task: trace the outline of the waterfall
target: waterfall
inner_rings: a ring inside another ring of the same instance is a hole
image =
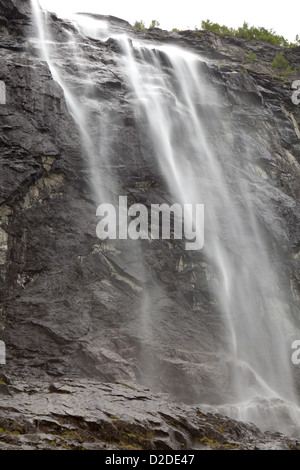
[[[292,434],[300,423],[300,416],[291,365],[291,344],[294,331],[288,298],[277,268],[279,254],[264,231],[262,219],[275,218],[271,202],[264,206],[264,214],[260,213],[262,206],[260,198],[268,198],[255,185],[252,169],[255,165],[255,154],[260,144],[257,128],[252,123],[246,131],[240,126],[237,141],[235,129],[239,126],[239,116],[231,114],[230,103],[225,99],[221,75],[214,66],[198,54],[176,46],[165,46],[137,40],[120,31],[110,31],[108,23],[89,19],[89,25],[79,18],[73,24],[73,33],[70,28],[64,32],[68,40],[58,49],[50,32],[46,30],[46,23],[37,1],[32,0],[36,23],[38,28],[41,57],[47,62],[53,77],[63,89],[67,103],[79,130],[87,157],[87,166],[97,204],[120,194],[117,179],[110,176],[110,148],[115,137],[109,134],[111,114],[96,95],[97,75],[100,64],[91,64],[81,44],[85,35],[101,41],[111,37],[118,43],[121,52],[114,57],[130,91],[128,97],[136,118],[151,145],[151,154],[158,172],[167,186],[173,202],[184,204],[205,204],[205,240],[203,255],[207,263],[213,267],[214,273],[210,286],[223,326],[223,342],[215,345],[215,353],[227,356],[231,381],[230,392],[224,391],[224,403],[200,403],[209,410],[218,410],[237,419],[254,422],[265,429],[272,428]],[[142,313],[141,334],[150,335],[153,327],[149,312],[155,310],[151,288],[147,289],[147,268],[143,258],[143,250],[138,243],[137,248],[141,261],[139,275],[144,287],[139,308]],[[76,72],[82,83],[80,98],[65,65],[76,64]],[[227,72],[228,81],[234,73]]]
[[[134,92],[133,102],[138,117],[147,121],[150,134],[162,172],[174,197],[179,197],[182,203],[190,201],[204,203],[206,208],[205,256],[217,267],[219,282],[213,287],[228,328],[228,352],[233,362],[232,377],[235,403],[222,405],[219,409],[235,418],[255,422],[262,426],[267,423],[283,430],[285,421],[293,422],[297,428],[300,418],[291,370],[290,351],[292,325],[288,317],[289,308],[265,239],[259,226],[257,209],[251,195],[251,183],[245,178],[243,165],[237,164],[237,154],[227,135],[222,107],[222,96],[209,86],[207,64],[198,56],[176,47],[133,44],[125,37],[122,41],[125,56],[122,64]],[[251,135],[241,132],[240,137],[246,149],[249,137],[253,142],[257,137],[257,130],[253,126]],[[210,126],[223,136],[223,141],[213,142],[210,133]],[[227,173],[234,170],[235,188],[232,184],[232,179]],[[254,160],[255,155],[248,154],[248,158]]]

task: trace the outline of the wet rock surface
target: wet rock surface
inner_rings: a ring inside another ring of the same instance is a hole
[[[262,433],[256,426],[235,421],[219,414],[206,413],[200,408],[169,402],[167,396],[154,395],[147,389],[139,387],[135,384],[121,383],[114,384],[72,378],[54,382],[42,383],[16,381],[6,386],[5,390],[0,389],[1,402],[0,431],[0,450],[7,450],[184,450],[299,450],[300,441],[287,438],[279,433]]]
[[[226,342],[218,309],[210,288],[215,276],[213,266],[208,266],[201,253],[190,255],[178,241],[170,243],[161,241],[137,248],[133,259],[131,243],[101,243],[97,238],[95,204],[90,187],[91,176],[87,168],[78,130],[68,110],[62,90],[53,79],[46,63],[40,60],[33,38],[36,34],[28,1],[4,1],[0,1],[0,79],[6,83],[7,105],[0,105],[0,336],[7,346],[7,365],[0,367],[11,375],[13,385],[1,384],[0,448],[119,448],[126,447],[168,449],[212,447],[217,448],[294,447],[299,445],[278,435],[263,434],[254,427],[233,422],[221,416],[201,415],[197,408],[172,403],[138,387],[155,383],[155,390],[171,394],[173,399],[190,404],[211,400],[221,404],[224,392],[229,393],[231,364],[223,353],[214,353],[214,345]],[[206,72],[214,86],[222,91],[223,102],[217,104],[226,109],[239,158],[244,158],[245,171],[253,184],[261,225],[269,238],[272,249],[281,251],[280,269],[292,299],[290,311],[298,328],[299,322],[299,209],[300,109],[291,102],[291,83],[297,76],[284,77],[268,67],[278,48],[264,44],[219,37],[211,33],[195,32],[170,33],[155,29],[146,33],[135,33],[136,37],[167,44],[179,44],[205,55],[210,62]],[[91,63],[101,63],[97,94],[108,117],[106,134],[118,136],[111,148],[112,159],[108,168],[96,168],[126,192],[130,201],[147,204],[167,202],[170,197],[158,169],[148,157],[151,144],[144,140],[143,130],[137,128],[126,85],[113,56],[120,52],[115,40],[97,41],[90,38],[86,44]],[[153,301],[151,315],[155,322],[152,338],[142,334],[141,298],[146,286]],[[257,156],[255,165],[248,161],[239,138],[238,126],[241,122],[249,132],[248,146]],[[49,23],[63,45],[70,25],[50,15]],[[66,57],[66,67],[74,76],[73,88],[83,92],[76,80],[76,66]],[[250,49],[256,52],[259,61],[255,64],[244,63]],[[289,52],[290,64],[299,63],[299,47]],[[140,250],[146,251],[147,273],[141,273]],[[271,200],[276,214],[272,220],[265,211],[266,203]],[[128,23],[110,19],[116,28],[131,29]],[[259,129],[259,137],[250,137],[254,127]],[[114,383],[129,382],[136,390]]]

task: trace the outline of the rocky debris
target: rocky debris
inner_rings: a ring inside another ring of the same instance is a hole
[[[0,406],[0,450],[179,450],[300,450],[300,441],[287,438],[279,433],[263,433],[252,424],[241,423],[218,414],[206,413],[200,408],[173,403],[166,396],[153,394],[147,389],[128,383],[103,383],[92,380],[66,378],[60,381],[43,383],[16,381],[6,387],[6,391],[0,390],[1,401]]]

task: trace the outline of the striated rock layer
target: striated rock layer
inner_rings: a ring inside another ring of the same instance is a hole
[[[132,258],[132,243],[101,243],[96,236],[96,203],[91,188],[91,178],[78,129],[68,109],[62,89],[53,79],[47,64],[41,60],[35,39],[37,35],[28,1],[2,0],[0,4],[0,79],[6,83],[6,105],[0,105],[0,337],[7,347],[7,365],[1,367],[14,386],[2,386],[0,429],[8,430],[1,435],[0,448],[51,448],[53,440],[58,446],[84,447],[95,446],[114,448],[133,445],[137,448],[200,448],[203,444],[218,448],[235,445],[241,448],[272,446],[288,448],[290,443],[281,437],[263,435],[251,426],[234,423],[233,429],[241,429],[242,438],[229,434],[229,419],[203,414],[186,404],[205,403],[223,404],[225,394],[230,397],[231,364],[225,354],[215,352],[215,345],[225,343],[222,319],[210,287],[215,278],[214,267],[208,266],[202,254],[185,252],[180,241],[159,241],[139,247]],[[270,251],[281,252],[276,262],[290,300],[288,308],[296,329],[290,332],[290,340],[298,339],[300,276],[299,268],[300,124],[300,107],[292,103],[291,83],[298,75],[285,76],[268,67],[279,48],[263,43],[254,43],[235,38],[221,38],[209,32],[190,32],[170,33],[156,29],[147,32],[133,33],[128,23],[114,18],[106,18],[117,31],[128,30],[137,37],[165,44],[175,44],[201,53],[214,65],[206,71],[210,80],[224,93],[222,107],[228,110],[226,116],[246,129],[259,128],[255,164],[246,165],[261,217],[260,223],[269,241]],[[106,134],[118,136],[111,144],[112,159],[109,166],[97,169],[103,176],[127,193],[131,202],[161,203],[169,200],[168,190],[157,167],[149,157],[150,142],[145,142],[143,130],[137,125],[129,97],[129,89],[114,57],[121,52],[115,40],[100,41],[84,38],[91,63],[101,64],[97,78],[97,96],[109,118]],[[152,300],[153,331],[151,336],[142,333],[141,298],[146,289]],[[56,40],[65,45],[68,30],[75,32],[72,25],[49,15],[48,21]],[[140,390],[138,384],[142,384],[187,405],[169,405],[168,400]],[[73,89],[85,94],[76,81],[76,65],[65,56],[65,66],[74,78]],[[295,69],[299,63],[300,47],[285,52],[291,64]],[[141,423],[129,403],[136,399],[146,415]],[[146,275],[141,272],[139,250],[143,250],[147,268]],[[270,199],[275,209],[273,220],[264,208]],[[252,49],[259,61],[249,64],[246,59]],[[133,391],[115,382],[129,383],[139,390],[136,397]],[[64,419],[63,429],[53,432],[60,416]],[[17,422],[21,426],[20,435],[11,436]],[[79,439],[56,436],[77,432]],[[239,146],[239,131],[237,126],[232,138]],[[43,380],[56,383],[49,388],[41,384]],[[72,411],[74,394],[79,406]],[[218,434],[216,422],[226,429]],[[299,373],[295,365],[295,380],[299,382]],[[63,406],[71,408],[64,418]],[[44,410],[46,399],[53,404]],[[239,158],[247,157],[242,147]],[[96,402],[102,411],[95,412]],[[109,414],[119,416],[115,421]]]

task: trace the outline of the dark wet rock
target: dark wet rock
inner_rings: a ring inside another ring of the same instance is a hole
[[[215,310],[214,300],[209,293],[209,269],[199,253],[193,261],[177,242],[172,246],[159,242],[149,251],[148,266],[153,282],[162,283],[167,294],[157,299],[157,311],[163,310],[155,336],[166,347],[159,351],[157,345],[140,340],[135,314],[143,285],[133,271],[139,272],[138,260],[126,260],[126,247],[122,249],[123,261],[118,255],[119,245],[109,249],[95,237],[96,216],[78,131],[67,109],[62,90],[53,80],[46,64],[38,58],[35,47],[29,41],[27,54],[11,49],[0,50],[2,61],[1,78],[7,84],[7,105],[0,108],[1,146],[1,266],[2,324],[5,328],[4,338],[7,344],[10,367],[25,374],[33,368],[39,374],[63,375],[68,370],[110,380],[148,376],[150,381],[154,370],[160,370],[159,386],[163,389],[176,390],[181,400],[198,400],[205,391],[216,394],[214,385],[207,382],[205,370],[209,362],[222,363],[222,358],[210,354],[215,341],[222,341],[221,321]],[[298,253],[299,214],[297,200],[299,188],[299,138],[297,134],[300,116],[290,100],[290,85],[258,70],[237,67],[237,72],[227,71],[213,63],[203,71],[222,93],[225,120],[230,115],[234,141],[239,145],[238,123],[249,129],[249,148],[258,156],[252,183],[260,195],[258,202],[264,227],[270,225],[274,243],[279,245],[285,229],[287,260],[283,269],[287,270],[297,297],[299,288]],[[112,57],[115,41],[102,43],[89,40],[87,45],[95,62],[103,61],[97,95],[112,116],[109,132],[119,136],[112,149],[112,168],[117,168],[112,177],[129,192],[131,199],[147,203],[162,202],[169,199],[157,168],[140,156],[145,154],[131,108],[126,98],[128,91]],[[207,41],[214,47],[241,56],[248,42],[220,38],[210,33],[183,32],[179,36],[186,41],[186,46],[208,49]],[[16,22],[26,20],[26,35],[35,34],[22,2],[8,3],[4,12]],[[269,199],[275,200],[283,222],[263,220],[264,206]],[[161,325],[172,323],[175,317],[178,329],[163,339]],[[169,41],[164,31],[155,30],[148,33],[142,33],[144,37]],[[215,366],[217,382],[226,382],[226,370]],[[260,126],[260,140],[256,143],[250,135],[253,126]],[[74,86],[82,93],[76,81],[76,66],[66,60],[66,65],[74,74]],[[49,20],[55,31],[61,30],[60,23],[53,15]],[[13,43],[19,41],[6,32],[1,36]],[[143,358],[151,356],[154,365],[148,368]],[[188,279],[197,278],[197,287],[191,288]],[[241,149],[247,171],[247,152]],[[209,115],[209,106],[198,110]],[[126,261],[134,267],[127,273]],[[195,262],[202,266],[202,273],[195,267]],[[189,311],[199,312],[191,319]],[[196,398],[189,390],[198,390]],[[88,99],[96,97],[86,91]],[[274,48],[264,45],[269,53]],[[181,387],[177,382],[189,384]]]
[[[8,35],[8,34],[14,37],[14,41],[10,40],[11,48],[18,48],[21,41],[20,38],[24,36],[26,27],[30,21],[31,13],[30,1],[28,0],[20,1],[22,0],[2,0],[0,3],[0,32],[3,34]],[[1,38],[1,47],[7,47],[7,42],[5,38]],[[16,38],[19,36],[19,39]]]
[[[113,384],[77,379],[66,379],[48,384],[21,382],[15,383],[10,396],[1,396],[0,437],[0,450],[7,450],[146,450],[299,450],[300,442],[294,439],[289,439],[279,433],[263,433],[254,425],[237,422],[222,415],[203,412],[202,408],[176,404],[167,400],[165,396],[151,394],[148,389],[125,383]]]
[[[30,14],[29,1],[4,1],[0,2],[0,79],[6,82],[8,104],[0,108],[0,337],[7,345],[7,365],[0,368],[15,378],[32,377],[32,383],[14,383],[14,391],[5,379],[1,387],[0,448],[50,448],[56,447],[115,448],[130,446],[164,449],[215,447],[220,448],[290,448],[298,445],[278,435],[263,434],[254,427],[233,422],[223,417],[202,416],[193,406],[169,404],[166,397],[157,398],[138,386],[142,383],[187,404],[210,401],[221,403],[226,392],[230,398],[230,362],[225,354],[215,354],[215,344],[225,344],[223,324],[210,288],[215,278],[214,267],[207,264],[202,254],[189,254],[178,241],[171,243],[160,241],[137,249],[132,260],[132,242],[106,245],[97,239],[95,205],[90,187],[91,176],[87,168],[78,130],[68,110],[62,90],[53,79],[46,63],[40,60],[33,38],[36,34]],[[291,102],[291,83],[298,75],[286,76],[268,67],[279,48],[234,38],[221,38],[212,33],[190,32],[170,33],[156,29],[135,36],[166,44],[178,44],[203,54],[210,59],[202,71],[222,94],[222,102],[212,103],[224,109],[224,128],[228,126],[256,197],[261,226],[272,248],[283,254],[278,269],[282,273],[291,296],[291,314],[298,324],[300,283],[299,264],[299,213],[300,109]],[[86,44],[91,64],[102,64],[97,79],[97,89],[83,89],[76,79],[76,65],[66,57],[66,66],[73,77],[72,85],[80,97],[98,98],[111,119],[107,123],[109,134],[119,136],[111,145],[111,167],[97,170],[109,176],[128,196],[131,203],[163,203],[170,198],[159,170],[147,155],[151,144],[144,139],[143,129],[138,130],[128,97],[129,91],[112,55],[121,52],[114,38],[101,43],[90,38]],[[150,316],[156,320],[152,337],[141,334],[143,323],[141,300],[145,284],[155,304]],[[48,21],[58,39],[63,43],[71,24],[49,14]],[[241,123],[248,133],[247,148],[242,148],[238,128]],[[287,52],[291,64],[299,62],[299,47]],[[276,217],[270,220],[264,208],[271,201],[276,209]],[[128,23],[106,16],[116,28],[130,29]],[[244,63],[250,49],[257,54],[259,62],[251,64]],[[141,271],[139,250],[145,251],[147,274]],[[199,112],[206,113],[209,121],[211,103],[199,106]],[[247,157],[247,149],[256,155],[254,165]],[[112,383],[125,381],[137,390]],[[169,64],[162,53],[159,58],[167,70]],[[251,134],[254,127],[260,129],[256,141]],[[231,167],[230,180],[235,185],[235,171]],[[43,387],[39,381],[45,380],[49,386]],[[64,382],[70,376],[79,378]]]

